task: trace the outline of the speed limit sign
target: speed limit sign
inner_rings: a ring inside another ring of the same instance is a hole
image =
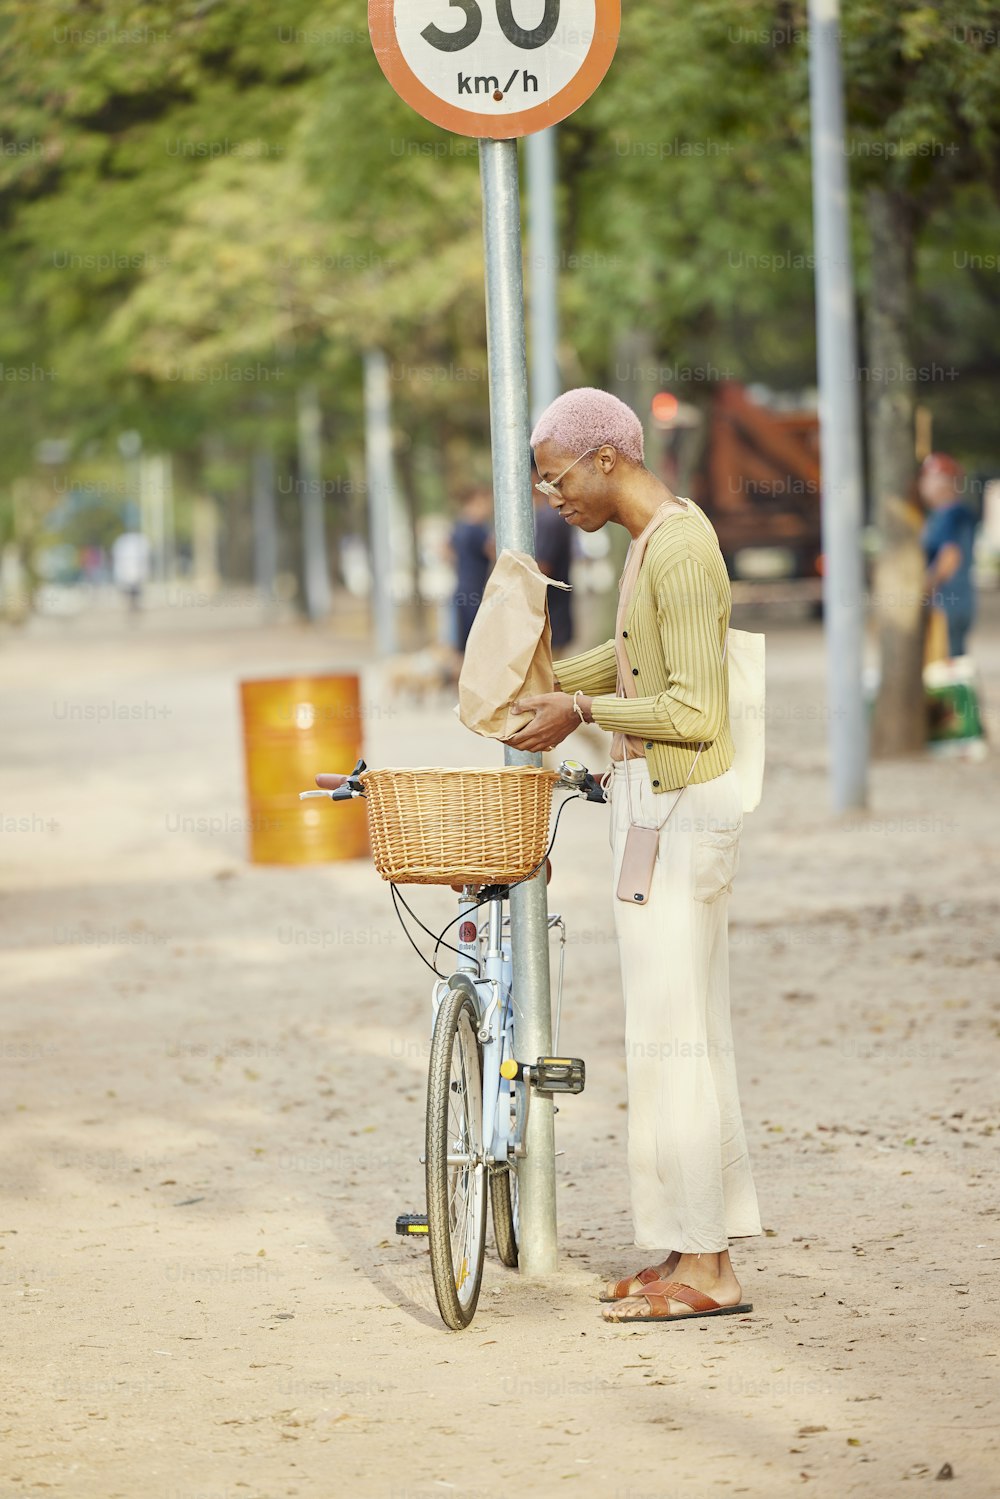
[[[369,30],[379,64],[394,90],[424,118],[457,134],[506,140],[539,131],[569,116],[594,92],[610,66],[617,44],[620,25],[620,0],[369,0]]]

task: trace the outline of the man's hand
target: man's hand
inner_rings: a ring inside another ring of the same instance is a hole
[[[540,752],[551,749],[568,737],[579,724],[579,719],[573,707],[572,699],[568,694],[558,692],[521,698],[511,706],[514,712],[534,712],[531,722],[506,741],[511,747],[528,752]]]
[[[928,586],[933,591],[952,578],[961,566],[962,560],[962,549],[955,543],[946,543],[941,549],[934,563],[928,571]]]

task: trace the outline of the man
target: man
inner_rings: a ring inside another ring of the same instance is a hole
[[[143,591],[149,576],[150,560],[150,544],[145,534],[137,531],[125,531],[116,538],[112,546],[112,572],[115,585],[126,595],[130,614],[135,614],[141,606]]]
[[[533,465],[531,472],[534,511],[534,530],[535,560],[544,577],[569,583],[572,557],[572,534],[557,512],[550,507],[545,498],[535,487],[539,476]],[[553,650],[562,650],[570,644],[573,634],[572,594],[564,589],[548,589],[547,601],[551,630],[551,642]]]
[[[946,453],[930,453],[923,461],[918,479],[919,494],[928,512],[922,538],[927,565],[927,588],[932,606],[943,611],[947,624],[949,657],[954,658],[966,654],[966,638],[974,618],[975,602],[972,575],[973,548],[976,519],[961,497],[963,470],[958,461]]]
[[[464,655],[471,628],[479,608],[495,555],[495,545],[492,533],[492,497],[489,490],[478,487],[469,492],[464,500],[450,537],[450,552],[456,568],[456,585],[453,597],[456,649]]]
[[[724,647],[731,608],[729,581],[714,531],[697,505],[679,500],[644,464],[642,427],[634,412],[607,392],[586,388],[564,393],[544,411],[530,436],[542,491],[565,524],[592,533],[611,521],[627,528],[633,540],[625,570],[616,639],[554,664],[557,691],[524,699],[514,706],[535,716],[509,743],[530,752],[553,748],[584,720],[613,733],[611,794],[616,888],[631,822],[659,829],[657,856],[645,904],[614,901],[624,995],[629,1109],[628,1160],[636,1245],[664,1252],[664,1259],[604,1288],[607,1321],[674,1320],[750,1311],[730,1259],[728,1240],[762,1233],[739,1101],[730,1022],[727,913],[742,824],[742,799],[734,771]],[[619,677],[616,643],[630,683]]]

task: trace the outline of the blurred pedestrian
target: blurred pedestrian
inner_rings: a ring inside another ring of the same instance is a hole
[[[966,638],[974,617],[975,605],[972,565],[976,517],[962,498],[964,475],[961,465],[949,454],[934,452],[924,459],[918,477],[918,492],[928,513],[922,537],[927,567],[926,582],[931,606],[944,614],[947,625],[949,657],[954,658],[966,654]]]
[[[495,542],[492,526],[492,494],[488,488],[477,486],[466,495],[450,537],[450,553],[456,569],[456,583],[453,598],[456,649],[464,653],[472,625],[479,607],[495,555]]]
[[[531,473],[532,492],[534,507],[534,536],[536,561],[542,574],[557,581],[569,582],[572,556],[572,533],[569,527],[535,487],[540,479],[536,469],[532,464]],[[548,608],[552,634],[552,650],[564,650],[572,640],[574,627],[571,592],[553,588],[548,591]]]
[[[112,572],[114,583],[126,596],[131,614],[137,612],[141,606],[144,588],[148,580],[150,567],[150,550],[148,538],[140,531],[125,531],[116,538],[112,546]]]

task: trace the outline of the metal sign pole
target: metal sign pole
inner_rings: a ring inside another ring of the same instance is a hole
[[[534,528],[530,481],[529,417],[522,275],[520,207],[516,140],[482,139],[479,144],[483,207],[492,459],[498,553],[507,547],[534,556]],[[511,893],[514,998],[519,1053],[530,1061],[551,1051],[551,1020],[546,879],[544,868],[531,882],[517,886]],[[526,1156],[518,1165],[520,1270],[529,1277],[551,1274],[557,1267],[553,1105],[551,1098],[536,1092],[529,1115]],[[542,756],[505,747],[505,764],[541,766]]]
[[[560,25],[560,4],[547,2],[534,27],[514,18],[510,0],[454,0],[450,9],[464,12],[464,24],[440,25],[446,8],[423,0],[368,0],[369,30],[378,64],[397,94],[434,125],[479,141],[483,201],[490,406],[497,546],[534,555],[534,517],[530,484],[529,424],[516,138],[547,129],[572,114],[598,88],[616,52],[620,26],[620,0],[593,0],[593,27]],[[544,871],[512,891],[511,903],[519,1051],[531,1063],[551,1047],[547,903]],[[550,1274],[557,1266],[553,1111],[552,1099],[536,1093],[530,1112],[526,1156],[519,1167],[519,1266],[528,1276]],[[374,421],[371,408],[382,377],[371,355],[366,362],[371,452]],[[505,764],[541,766],[541,757],[505,748]]]
[[[531,356],[531,415],[534,422],[560,393],[558,354],[558,273],[555,198],[555,126],[526,137],[526,167],[529,215],[529,237]]]
[[[861,553],[862,491],[853,283],[849,235],[850,208],[844,150],[843,94],[839,42],[839,0],[809,0],[814,229],[821,434],[823,581],[829,717],[828,738],[834,811],[843,812],[867,805],[867,728],[863,698],[863,575]]]

